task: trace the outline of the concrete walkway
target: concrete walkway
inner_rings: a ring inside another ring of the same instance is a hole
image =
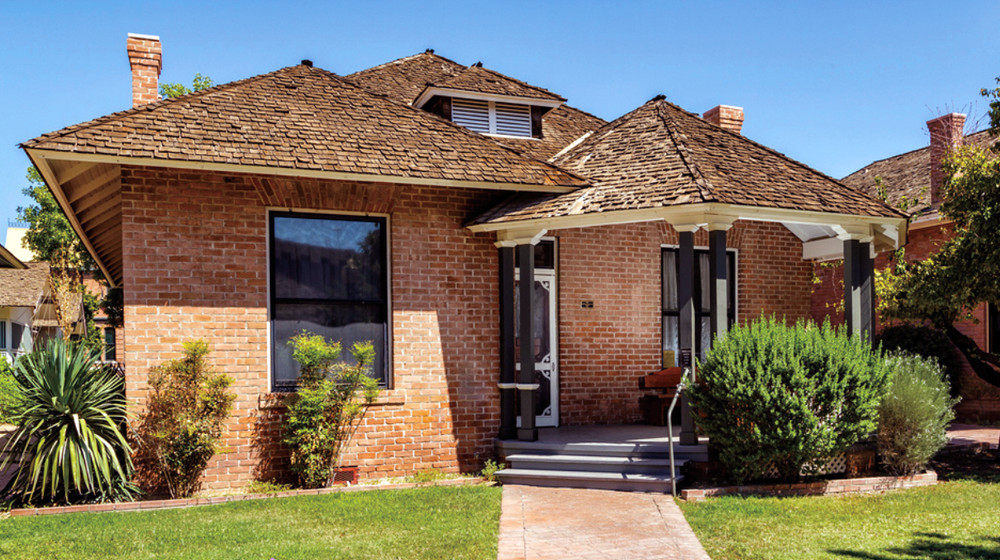
[[[498,560],[629,559],[672,560],[709,560],[708,556],[670,495],[562,488],[552,488],[508,485],[503,487]]]
[[[948,442],[948,446],[958,446],[984,443],[989,444],[992,449],[996,449],[1000,443],[1000,428],[987,426],[953,423],[947,428]]]

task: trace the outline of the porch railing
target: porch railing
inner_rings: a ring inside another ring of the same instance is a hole
[[[674,409],[686,386],[689,381],[691,372],[690,368],[684,368],[682,375],[668,410],[667,417],[669,444],[669,456],[671,480],[671,488],[673,496],[676,498],[677,494],[674,443],[672,419]]]

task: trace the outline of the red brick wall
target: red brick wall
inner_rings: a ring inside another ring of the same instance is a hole
[[[626,423],[640,420],[638,376],[661,368],[661,245],[677,245],[678,239],[675,229],[662,222],[555,231],[559,241],[560,388],[561,422],[566,425],[596,423]],[[745,322],[768,314],[795,320],[810,314],[811,266],[801,258],[801,242],[781,224],[757,222],[739,222],[729,232],[726,245],[737,250],[738,287],[738,321]],[[708,232],[696,232],[695,246],[708,247]],[[583,300],[594,301],[594,308],[580,308]]]
[[[385,391],[359,430],[343,462],[360,465],[363,477],[401,476],[424,469],[475,470],[493,453],[492,440],[499,426],[498,379],[498,263],[492,235],[470,233],[461,224],[505,195],[490,191],[343,182],[125,167],[122,179],[127,395],[134,409],[142,408],[149,367],[180,355],[180,342],[203,337],[212,345],[211,363],[235,379],[236,411],[227,426],[225,452],[213,459],[203,482],[210,489],[240,486],[256,478],[272,478],[286,472],[286,454],[279,443],[283,410],[278,396],[269,393],[267,302],[267,208],[389,213],[394,389]],[[676,232],[661,222],[552,232],[559,238],[561,420],[563,424],[631,422],[639,419],[637,376],[660,367],[660,245],[677,243]],[[746,321],[763,313],[794,318],[809,315],[810,267],[801,260],[801,244],[783,225],[749,222],[737,224],[730,232],[729,245],[739,250],[739,319]],[[697,233],[696,244],[707,247],[707,233]],[[580,309],[580,300],[594,300],[593,309]]]
[[[963,366],[960,379],[962,401],[956,409],[958,419],[966,421],[1000,421],[1000,390],[979,378],[959,353]],[[835,325],[843,322],[843,270],[842,266],[822,266],[815,263],[814,272],[819,281],[814,286],[812,297],[812,317],[821,322],[827,315]],[[905,253],[907,260],[919,260],[937,252],[943,242],[952,235],[953,227],[950,223],[909,230]],[[956,323],[957,329],[974,340],[984,349],[988,341],[986,305],[979,305],[972,313],[976,321],[967,320]],[[882,253],[876,260],[876,268],[881,269],[888,265],[886,255]],[[879,330],[885,326],[880,321],[878,326]]]

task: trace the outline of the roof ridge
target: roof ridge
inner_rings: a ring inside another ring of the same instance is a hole
[[[175,97],[164,98],[154,102],[132,107],[121,111],[117,111],[103,116],[40,135],[19,144],[20,148],[31,147],[27,145],[42,139],[54,139],[89,128],[100,125],[118,118],[122,118],[145,111],[149,111],[183,101],[187,101],[258,80],[286,71],[297,68],[302,65],[293,65],[262,74],[214,86]]]
[[[665,112],[662,103],[677,107],[661,98],[652,100],[647,103],[655,103],[657,114],[663,123],[671,139],[674,143],[682,160],[694,178],[694,182],[704,202],[712,202],[715,198],[712,192],[714,185],[702,173],[695,163],[693,155],[685,144],[686,135],[679,131],[674,129],[676,125],[670,115]]]
[[[567,101],[562,96],[544,88],[523,81],[487,67],[474,65],[468,67],[466,71],[477,68],[505,79],[507,79],[526,87],[558,98],[564,101]],[[457,78],[459,76],[456,76],[451,79]]]
[[[435,53],[433,49],[427,49],[425,51],[402,57],[367,68],[359,70],[347,75],[348,76],[352,76],[392,65],[400,63],[404,61],[414,59],[423,55],[427,55],[441,59],[447,62],[463,68],[466,66],[465,65]]]
[[[573,155],[582,151],[588,146],[596,142],[604,136],[606,132],[613,130],[619,122],[632,117],[635,112],[643,106],[640,107],[624,114],[611,121],[605,121],[605,124],[592,131],[590,135],[577,145],[570,148],[557,157],[553,156],[553,160],[564,160],[568,159]]]

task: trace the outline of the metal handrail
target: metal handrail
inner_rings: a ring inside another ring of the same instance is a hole
[[[668,410],[667,419],[669,439],[669,454],[671,481],[671,486],[673,497],[677,497],[674,448],[674,442],[672,426],[672,414],[678,400],[686,386],[685,381],[689,379],[691,372],[691,368],[684,368],[683,372]]]

